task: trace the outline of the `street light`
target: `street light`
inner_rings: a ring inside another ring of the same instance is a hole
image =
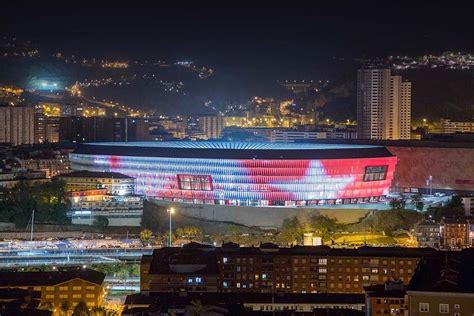
[[[167,211],[169,214],[169,247],[172,247],[172,214],[174,214],[174,209],[172,208],[167,209]]]

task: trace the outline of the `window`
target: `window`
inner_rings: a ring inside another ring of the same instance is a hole
[[[385,166],[370,166],[366,167],[364,177],[364,182],[371,181],[376,181],[385,180],[387,172],[387,165],[383,165]]]
[[[68,287],[66,286],[62,286],[58,288],[60,289],[58,290],[63,291],[68,291]]]
[[[61,299],[68,299],[68,294],[60,294],[59,297]]]
[[[47,286],[46,289],[46,291],[54,291],[54,287],[50,286]]]
[[[449,304],[439,304],[439,313],[449,313]]]
[[[46,295],[46,297],[45,295],[46,299],[54,299],[54,295]]]
[[[177,175],[178,179],[179,188],[182,190],[193,190],[208,191],[212,191],[212,179],[210,175],[187,175],[179,174]]]
[[[73,298],[75,299],[79,299],[83,297],[82,296],[81,294],[73,294]]]
[[[454,304],[454,309],[460,309],[460,304]]]
[[[75,291],[79,291],[83,289],[82,288],[81,286],[73,286],[73,290]]]
[[[429,312],[429,303],[419,303],[419,311],[422,312]]]

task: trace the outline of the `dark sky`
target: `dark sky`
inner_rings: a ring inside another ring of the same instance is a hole
[[[469,50],[473,48],[472,5],[445,1],[441,2],[403,1],[270,1],[155,1],[155,5],[136,1],[99,4],[92,2],[72,1],[72,3],[35,1],[30,3],[10,4],[0,10],[3,31],[30,38],[42,47],[93,55],[113,55],[131,57],[153,57],[192,58],[230,62],[248,62],[256,64],[270,60],[280,62],[291,59],[303,62],[319,56],[338,56],[357,57],[363,55],[385,55],[395,53],[419,53],[449,50]]]

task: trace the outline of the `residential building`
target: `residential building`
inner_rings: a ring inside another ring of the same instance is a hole
[[[77,143],[88,142],[111,141],[144,141],[149,140],[149,126],[147,120],[139,118],[122,118],[97,116],[83,117],[68,116],[59,118],[59,140]]]
[[[419,247],[429,247],[439,249],[441,245],[441,227],[440,223],[436,223],[433,221],[423,221],[415,225],[415,234],[417,241]]]
[[[87,305],[90,308],[103,306],[105,289],[103,285],[105,274],[100,272],[88,269],[75,268],[62,271],[38,272],[0,272],[0,289],[11,288],[18,288],[28,290],[32,290],[41,292],[41,304],[51,304],[54,311],[53,315],[60,315],[62,303],[67,303],[71,312],[79,302],[84,301]]]
[[[108,226],[140,226],[143,212],[143,196],[131,195],[126,196],[120,195],[113,195],[107,194],[107,189],[94,189],[96,190],[76,191],[68,193],[71,204],[70,216],[73,224],[89,225],[93,225],[97,216],[105,216],[108,220]]]
[[[406,315],[413,316],[435,316],[454,315],[452,316],[472,315],[474,311],[474,275],[473,271],[474,263],[474,249],[466,249],[461,251],[453,251],[441,253],[437,256],[421,261],[419,266],[410,283],[407,288],[405,299],[406,307]]]
[[[57,154],[54,158],[37,158],[21,159],[20,162],[22,167],[29,170],[33,170],[44,171],[46,174],[46,178],[51,178],[56,176],[62,174],[70,172],[70,167],[68,155]]]
[[[273,244],[263,244],[259,247],[241,247],[237,244],[228,243],[218,248],[192,243],[180,248],[167,248],[155,249],[151,258],[144,256],[142,263],[144,267],[149,266],[148,273],[141,283],[148,282],[150,285],[142,285],[143,289],[147,288],[151,292],[177,292],[181,291],[194,292],[265,293],[273,292],[294,293],[363,293],[364,287],[381,283],[389,279],[399,279],[406,284],[410,281],[419,260],[425,256],[433,255],[436,251],[429,248],[422,249],[410,248],[381,248],[363,247],[356,249],[336,249],[325,246],[300,246],[289,248],[281,248]]]
[[[474,133],[474,121],[453,121],[449,119],[441,119],[441,133]]]
[[[270,293],[194,293],[190,292],[172,293],[165,293],[140,293],[128,295],[125,301],[123,315],[139,315],[159,311],[163,314],[191,315],[192,306],[191,302],[199,300],[210,315],[214,309],[218,315],[260,315],[264,314],[291,315],[334,315],[361,316],[365,315],[363,311],[365,306],[363,294],[307,294],[281,293],[276,294]]]
[[[366,316],[395,315],[404,315],[405,305],[404,296],[405,298],[405,287],[403,283],[399,281],[389,280],[382,284],[375,285],[373,286],[365,287],[366,299]]]
[[[66,191],[82,191],[106,188],[107,194],[124,196],[125,195],[133,195],[135,192],[135,178],[116,172],[104,172],[82,171],[76,171],[69,173],[57,176],[66,183]]]
[[[208,139],[216,139],[220,138],[222,131],[224,127],[224,118],[225,117],[216,115],[217,116],[203,116],[199,117],[199,126],[201,130],[205,133]]]
[[[47,142],[51,143],[55,143],[59,142],[59,134],[60,116],[48,116],[43,113],[35,113],[35,125],[34,129],[35,137],[35,143],[43,143]]]
[[[0,106],[0,143],[10,143],[15,146],[25,144],[31,144],[35,143],[34,132],[34,114],[35,110],[34,107],[20,106]]]
[[[443,218],[441,222],[441,237],[442,247],[446,249],[466,248],[470,246],[469,237],[469,219],[465,218]]]
[[[461,196],[461,201],[464,208],[465,216],[468,217],[474,217],[474,196]]]
[[[358,128],[357,133],[359,138],[364,139],[387,139],[391,140],[410,139],[411,127],[411,83],[402,81],[402,77],[397,75],[392,75],[390,69],[361,69],[358,71],[357,86],[357,114]]]

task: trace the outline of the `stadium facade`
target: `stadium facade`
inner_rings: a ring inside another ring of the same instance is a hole
[[[384,147],[379,146],[320,144],[235,143],[227,142],[145,142],[117,143],[96,143],[82,144],[70,157],[72,169],[81,170],[118,172],[136,178],[136,193],[168,201],[198,204],[212,204],[242,206],[308,206],[380,202],[388,192],[393,178],[397,158]]]

